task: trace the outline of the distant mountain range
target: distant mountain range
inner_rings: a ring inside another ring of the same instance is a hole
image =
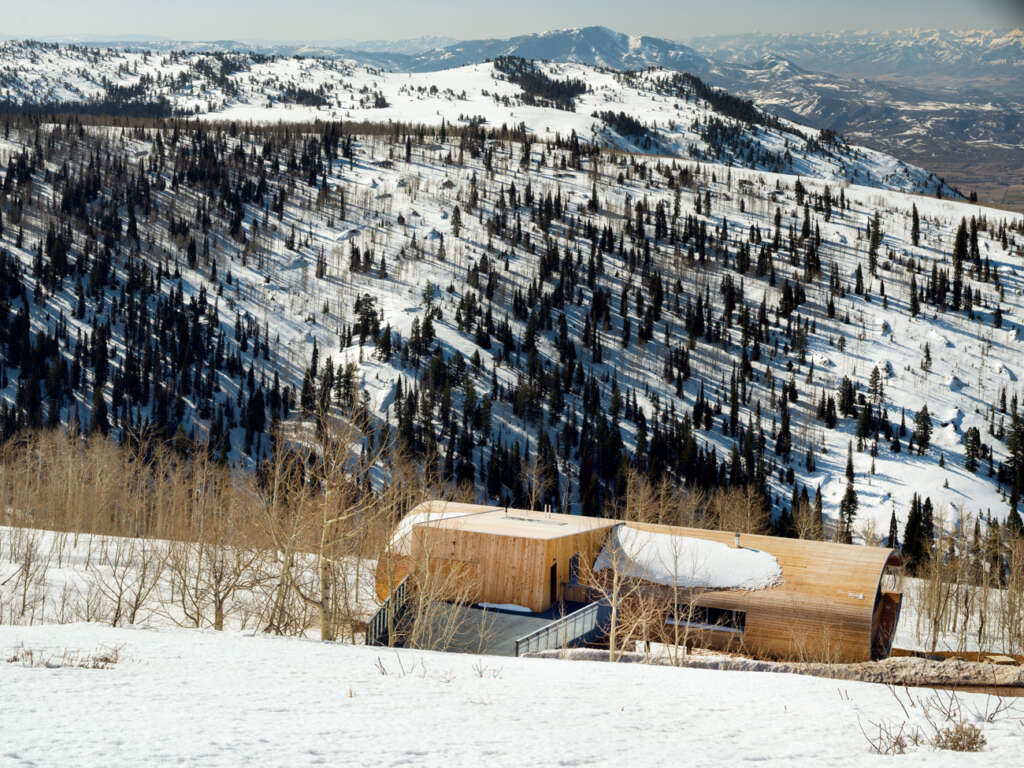
[[[961,82],[973,79],[1016,80],[1024,76],[1024,30],[901,30],[881,32],[850,31],[846,32],[698,36],[678,41],[643,35],[626,35],[599,25],[500,38],[461,41],[445,36],[426,36],[396,40],[327,39],[295,41],[257,39],[197,41],[135,35],[98,35],[39,38],[47,41],[105,47],[142,47],[154,50],[238,51],[242,50],[281,55],[310,55],[361,58],[360,54],[386,54],[395,69],[427,71],[476,62],[499,55],[574,62],[620,69],[634,69],[651,65],[687,67],[699,75],[720,69],[720,65],[757,66],[766,59],[783,58],[806,70],[849,77],[894,79],[951,78]]]
[[[723,62],[749,65],[769,56],[782,56],[809,70],[869,78],[918,79],[922,77],[951,76],[963,81],[973,78],[1008,77],[1015,80],[1024,76],[1024,31],[1018,30],[951,31],[927,30],[794,34],[755,34],[690,38],[686,42],[698,50]]]

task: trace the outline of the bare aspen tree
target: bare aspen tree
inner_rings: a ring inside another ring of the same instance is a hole
[[[161,541],[120,537],[104,537],[100,544],[100,554],[91,565],[89,571],[91,582],[108,603],[110,626],[118,626],[124,619],[130,624],[134,624],[141,610],[146,604],[160,580],[166,558],[166,549]]]
[[[522,463],[522,472],[528,486],[529,510],[538,510],[541,500],[551,487],[551,482],[545,471],[545,466],[541,461],[538,451],[534,451],[529,461]]]
[[[372,514],[374,499],[371,484],[373,473],[378,471],[389,447],[389,437],[372,447],[368,445],[366,418],[355,408],[344,418],[335,418],[325,413],[318,417],[318,445],[296,441],[286,447],[281,446],[265,480],[263,515],[265,528],[280,558],[278,613],[289,588],[319,616],[321,640],[333,640],[336,636],[336,613],[339,602],[335,593],[338,569],[342,567],[347,545],[362,519]],[[314,562],[313,570],[303,575],[299,571],[299,553],[308,550]]]
[[[620,642],[620,614],[624,612],[624,605],[632,598],[636,597],[641,587],[639,581],[631,575],[632,557],[619,545],[617,534],[625,527],[621,525],[609,532],[607,541],[601,556],[593,564],[585,562],[581,564],[580,581],[609,605],[610,615],[607,640],[609,661],[618,661],[623,651]]]

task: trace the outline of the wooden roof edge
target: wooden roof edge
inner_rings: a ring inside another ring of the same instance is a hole
[[[407,511],[406,516],[422,513],[427,513],[442,512],[449,508],[458,508],[462,507],[475,508],[471,510],[467,510],[458,516],[466,516],[486,513],[503,509],[505,508],[497,505],[483,505],[467,502],[461,502],[438,499],[434,499],[421,502]],[[440,507],[436,511],[434,507]]]

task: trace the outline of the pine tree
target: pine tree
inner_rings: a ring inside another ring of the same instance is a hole
[[[455,238],[459,238],[462,224],[461,219],[461,212],[459,207],[457,204],[453,210],[451,220],[452,233]]]
[[[969,427],[965,434],[965,467],[968,471],[973,473],[977,471],[978,465],[978,461],[981,451],[981,445],[980,432],[977,427]]]
[[[848,480],[846,490],[840,504],[840,517],[842,525],[842,537],[844,542],[848,543],[852,543],[853,524],[856,517],[858,506],[858,501],[852,480]]]
[[[962,219],[955,238],[953,257],[953,288],[952,309],[959,310],[961,306],[963,287],[963,264],[967,256],[968,239],[965,219]]]
[[[855,434],[857,441],[857,451],[863,451],[865,446],[865,440],[870,436],[872,427],[871,408],[870,404],[866,404],[861,410],[858,416]]]
[[[816,490],[814,502],[814,521],[816,537],[821,540],[824,536],[823,501],[820,483]]]
[[[852,382],[849,378],[844,376],[839,388],[839,399],[838,406],[839,412],[846,416],[856,416],[857,412],[855,404],[855,395]]]
[[[776,454],[780,456],[784,461],[788,462],[792,446],[792,440],[790,428],[790,418],[787,397],[780,398],[781,412],[781,425],[776,440]]]
[[[921,534],[921,508],[918,494],[913,493],[910,508],[905,526],[902,547],[905,565],[910,573],[915,574],[920,563],[923,549]]]
[[[106,437],[109,433],[110,427],[108,416],[107,407],[103,393],[103,385],[99,383],[93,388],[93,397],[92,416],[89,433],[99,433]],[[35,386],[38,391],[38,384],[30,382],[30,386]]]
[[[1014,538],[1020,538],[1024,533],[1024,522],[1016,508],[1011,508],[1006,520],[1005,525],[1007,532]]]
[[[929,447],[932,430],[932,426],[927,404],[924,404],[915,417],[912,438],[917,445],[918,455],[923,455]]]
[[[932,548],[934,541],[933,507],[930,497],[926,497],[921,507],[921,532],[920,536],[921,544],[921,556],[922,562],[926,562],[931,556]]]
[[[729,430],[730,435],[735,436],[738,428],[739,410],[739,398],[736,377],[733,373],[730,382],[730,407]]]

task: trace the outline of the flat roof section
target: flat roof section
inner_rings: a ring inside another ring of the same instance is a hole
[[[433,502],[430,514],[445,514],[443,518],[422,521],[416,525],[502,536],[541,540],[556,539],[596,530],[611,529],[620,523],[616,520],[500,507],[486,507],[470,504]]]

